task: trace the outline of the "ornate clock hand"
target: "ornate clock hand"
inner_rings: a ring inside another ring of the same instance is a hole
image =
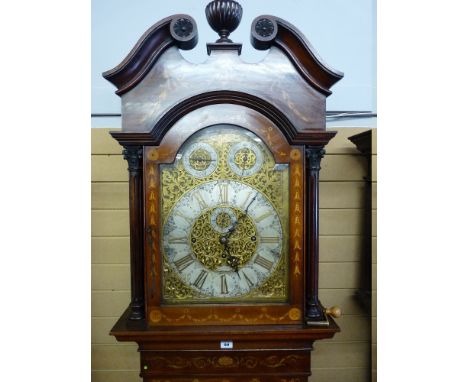
[[[228,231],[226,237],[228,239],[236,229],[240,221],[246,217],[249,209],[253,202],[254,202],[258,195],[258,191],[257,194],[252,199],[249,203],[244,211],[243,211],[241,216],[235,221],[233,225]]]
[[[243,166],[241,175],[243,178],[245,169],[246,165],[245,167],[247,160],[247,155],[248,154],[244,153],[243,158]]]
[[[228,243],[228,238],[225,236],[221,236],[220,239],[219,239],[224,248],[223,252],[221,256],[228,259],[226,259],[226,263],[235,271],[239,278],[240,278],[240,276],[238,272],[239,260],[237,257],[231,255],[229,250]]]
[[[258,196],[258,192],[257,192],[253,199],[250,201],[245,210],[243,214],[245,217],[247,214],[248,210],[252,204],[256,199]]]
[[[229,249],[229,240],[230,236],[234,233],[239,224],[239,222],[247,216],[249,208],[256,199],[258,195],[258,191],[257,194],[252,199],[247,206],[240,217],[236,220],[232,226],[225,235],[220,237],[220,242],[224,247],[224,249],[222,257],[224,258],[224,253],[227,253],[227,259],[226,261],[229,266],[234,269],[240,279],[240,275],[238,273],[239,260],[238,257],[231,255]]]
[[[233,256],[229,255],[227,259],[227,262],[230,267],[235,271],[239,278],[240,278],[240,276],[238,272],[239,261],[238,258]]]
[[[229,251],[227,244],[226,245],[226,250],[228,255],[227,260],[227,264],[235,271],[239,278],[240,278],[240,276],[238,272],[239,260],[237,257],[231,255]]]

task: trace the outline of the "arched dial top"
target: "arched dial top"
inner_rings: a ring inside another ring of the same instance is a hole
[[[197,302],[275,301],[286,301],[288,284],[288,265],[289,195],[288,190],[289,168],[288,164],[277,164],[265,143],[253,133],[237,126],[227,125],[217,125],[202,130],[193,135],[180,149],[173,164],[160,164],[162,206],[161,211],[163,267],[163,300],[170,304]]]

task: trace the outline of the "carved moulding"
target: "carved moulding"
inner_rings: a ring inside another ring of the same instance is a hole
[[[336,131],[314,130],[300,131],[296,127],[285,114],[268,102],[260,98],[253,95],[241,92],[223,90],[203,93],[186,99],[166,112],[163,117],[158,120],[150,132],[131,132],[111,131],[110,134],[122,145],[158,145],[169,129],[180,119],[189,113],[206,106],[219,104],[238,105],[245,106],[262,114],[271,120],[275,125],[279,127],[288,140],[290,144],[326,145],[330,139],[336,135]]]
[[[119,65],[112,69],[103,73],[103,77],[115,85],[117,88],[116,94],[121,95],[135,87],[146,75],[165,50],[174,45],[183,50],[189,50],[196,46],[198,39],[198,35],[196,22],[191,16],[183,14],[177,14],[161,20],[146,31],[130,52]]]
[[[327,96],[333,93],[328,89],[343,77],[343,73],[330,67],[318,54],[304,35],[296,28],[291,24],[280,18],[268,15],[261,15],[254,19],[251,28],[251,43],[256,49],[263,50],[269,49],[274,45],[283,51],[294,65],[303,78],[314,88]]]

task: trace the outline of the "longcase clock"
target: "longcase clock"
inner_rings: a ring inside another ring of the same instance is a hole
[[[208,23],[219,35],[219,40],[207,45],[208,59],[201,64],[188,63],[178,49],[192,49],[197,43],[197,25],[191,16],[180,14],[161,20],[145,33],[121,64],[103,75],[114,84],[122,101],[122,131],[110,133],[124,147],[123,156],[128,161],[130,196],[131,303],[110,332],[120,341],[138,342],[141,362],[140,375],[145,382],[174,381],[301,382],[310,376],[310,353],[315,340],[332,337],[339,329],[332,317],[339,311],[324,309],[318,298],[318,187],[320,163],[326,145],[336,132],[325,130],[325,101],[332,85],[342,78],[342,73],[332,69],[321,60],[306,39],[294,26],[279,18],[266,15],[255,18],[252,23],[251,42],[256,49],[270,50],[264,60],[253,65],[241,60],[242,44],[232,42],[228,36],[241,22],[242,8],[236,1],[214,0],[206,6]]]

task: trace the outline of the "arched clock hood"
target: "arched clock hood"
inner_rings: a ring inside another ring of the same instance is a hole
[[[231,22],[230,27],[240,22],[241,13],[226,13],[225,8],[207,7],[207,17],[210,24],[220,35],[220,39],[214,43],[207,43],[208,58],[204,63],[194,64],[185,60],[179,51],[193,49],[198,41],[197,24],[190,15],[178,14],[163,19],[147,30],[124,60],[113,69],[105,72],[103,76],[117,87],[117,93],[122,99],[122,131],[111,133],[122,145],[158,144],[169,128],[180,118],[188,112],[210,104],[228,103],[241,105],[257,110],[278,124],[290,143],[323,144],[333,137],[335,133],[325,131],[326,97],[331,94],[330,87],[343,77],[342,73],[333,69],[324,62],[304,36],[291,24],[277,17],[265,15],[255,18],[252,23],[250,41],[257,50],[270,50],[266,57],[259,63],[246,63],[240,57],[242,44],[233,42],[222,34],[226,27],[215,22]]]

